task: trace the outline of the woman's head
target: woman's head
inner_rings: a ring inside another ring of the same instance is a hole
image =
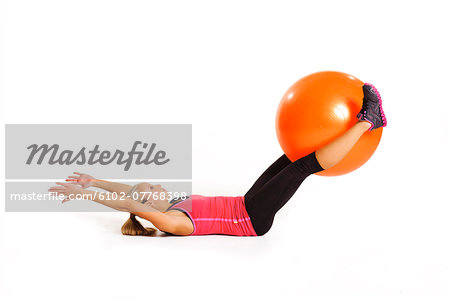
[[[126,194],[133,199],[141,202],[145,205],[148,205],[155,209],[159,211],[164,212],[170,207],[172,203],[167,200],[167,191],[159,185],[152,185],[148,183],[140,183],[131,188],[131,190]],[[150,236],[155,234],[156,229],[152,228],[147,228],[143,227],[141,223],[137,220],[134,214],[130,213],[130,218],[126,221],[121,230],[123,235],[137,235]]]

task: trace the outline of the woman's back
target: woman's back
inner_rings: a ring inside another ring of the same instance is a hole
[[[194,227],[193,235],[222,234],[240,236],[257,236],[254,230],[248,214],[245,208],[244,200],[243,196],[234,197],[226,196],[216,196],[210,197],[198,195],[192,195],[187,199],[172,206],[167,210],[178,210],[186,213],[193,223]]]

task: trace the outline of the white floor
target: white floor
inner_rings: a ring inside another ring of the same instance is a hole
[[[2,270],[6,271],[2,286],[6,298],[28,298],[38,294],[50,298],[140,298],[151,297],[176,298],[300,298],[448,298],[450,273],[450,244],[447,231],[450,224],[446,200],[431,191],[430,197],[410,197],[402,189],[412,187],[399,184],[396,191],[386,177],[380,181],[385,187],[379,193],[363,197],[357,195],[366,188],[352,185],[351,179],[342,178],[328,179],[313,177],[304,182],[302,188],[279,214],[271,231],[263,237],[198,236],[194,237],[130,237],[120,235],[120,227],[128,215],[117,213],[10,213],[2,215],[5,232]],[[359,175],[370,176],[367,170]],[[340,194],[332,198],[331,192]]]

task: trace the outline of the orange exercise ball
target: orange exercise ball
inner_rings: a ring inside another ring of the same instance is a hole
[[[276,130],[278,139],[282,149],[290,160],[294,161],[322,147],[341,135],[358,121],[356,117],[362,106],[363,94],[362,87],[364,83],[355,77],[345,73],[330,71],[324,71],[311,74],[295,82],[284,95],[278,108],[276,120]],[[345,174],[357,169],[369,160],[379,144],[382,134],[382,128],[365,132],[361,138],[344,158],[343,160],[333,167],[317,173],[324,176],[335,176]]]

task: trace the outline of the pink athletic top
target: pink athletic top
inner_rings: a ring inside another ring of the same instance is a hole
[[[248,214],[245,208],[244,200],[244,196],[235,197],[221,196],[209,197],[198,195],[191,195],[189,198],[173,205],[167,210],[179,210],[186,213],[193,223],[194,229],[192,235],[198,235],[219,234],[241,236],[257,236],[254,230]]]

